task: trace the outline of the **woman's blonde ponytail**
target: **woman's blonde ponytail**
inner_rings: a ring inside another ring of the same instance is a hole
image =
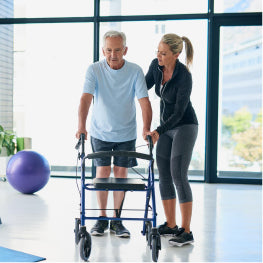
[[[187,37],[183,36],[182,39],[183,40],[185,44],[186,56],[186,65],[189,70],[190,65],[193,63],[193,58],[194,52],[193,47],[191,42]]]

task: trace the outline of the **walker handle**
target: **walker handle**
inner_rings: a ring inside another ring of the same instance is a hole
[[[81,142],[81,153],[84,157],[85,153],[85,134],[83,133],[82,132],[80,136]]]
[[[75,147],[76,150],[78,150],[80,146],[81,144],[82,146],[82,152],[84,152],[84,146],[85,134],[83,133],[81,133],[80,137]]]
[[[147,135],[147,139],[149,144],[148,145],[149,150],[151,157],[152,155],[153,144],[152,137],[149,135]]]

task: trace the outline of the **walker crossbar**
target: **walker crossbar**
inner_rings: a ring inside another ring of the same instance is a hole
[[[131,217],[127,218],[129,217],[107,217],[107,220],[118,221],[123,221],[121,220],[130,221],[142,221],[146,222],[153,221],[153,218],[147,218]],[[85,215],[85,220],[98,220],[98,217],[86,217]]]
[[[105,157],[118,156],[127,157],[143,159],[148,160],[153,160],[153,159],[152,155],[145,154],[137,152],[131,151],[102,151],[100,152],[96,152],[88,154],[85,158],[92,159],[100,158]]]

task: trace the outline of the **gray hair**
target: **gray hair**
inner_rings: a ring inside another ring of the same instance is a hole
[[[106,38],[111,37],[118,37],[122,38],[123,42],[123,46],[126,47],[126,36],[123,32],[115,31],[111,30],[113,31],[109,31],[104,34],[103,39],[103,46],[105,46],[106,40]]]

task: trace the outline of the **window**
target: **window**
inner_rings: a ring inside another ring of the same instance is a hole
[[[115,16],[122,15],[144,15],[167,14],[176,14],[197,13],[206,13],[208,9],[208,0],[187,0],[183,1],[175,0],[132,0],[134,1],[126,0],[100,0],[101,6],[100,12],[102,16],[107,16],[111,15]]]
[[[189,37],[195,50],[193,66],[190,70],[193,78],[193,87],[191,99],[199,120],[199,131],[189,170],[190,179],[210,182],[261,183],[262,179],[261,159],[262,159],[261,135],[262,119],[262,5],[260,0],[143,0],[99,0],[6,0],[0,2],[0,124],[10,129],[14,128],[18,136],[32,137],[33,148],[43,154],[50,162],[52,169],[60,169],[59,175],[65,175],[65,171],[75,171],[77,154],[74,148],[76,142],[75,135],[77,124],[77,112],[87,66],[101,58],[102,36],[107,30],[120,30],[126,33],[127,37],[128,52],[125,58],[140,65],[146,74],[151,61],[156,56],[155,52],[162,35],[171,32]],[[158,127],[159,121],[159,99],[151,89],[150,96],[154,112],[152,128]],[[141,112],[138,106],[138,134],[137,147],[145,143],[141,137]],[[179,58],[184,63],[184,51]],[[86,152],[91,151],[88,141]],[[148,152],[146,147],[137,150]],[[145,163],[139,166],[146,167]]]
[[[76,157],[76,152],[74,146],[76,142],[75,135],[77,124],[77,109],[82,90],[86,68],[93,60],[92,56],[93,52],[93,42],[89,40],[93,33],[92,24],[83,24],[79,23],[75,24],[65,23],[67,24],[23,24],[14,26],[14,126],[19,137],[23,136],[32,138],[32,143],[34,150],[38,151],[44,155],[49,161],[51,165],[75,165]]]
[[[257,26],[238,26],[234,27],[221,27],[220,34],[220,74],[219,127],[218,150],[218,163],[219,177],[237,177],[260,178],[262,170],[262,34],[261,27]]]
[[[0,125],[7,129],[13,129],[13,25],[0,25],[0,51],[1,49],[0,56],[0,94]]]
[[[262,1],[260,0],[215,0],[214,7],[215,13],[233,13],[252,12],[262,12]]]
[[[28,18],[51,17],[81,17],[92,16],[93,14],[94,4],[93,6],[94,0],[17,0],[9,1],[7,2],[14,2],[14,17],[21,18]],[[10,17],[7,13],[5,17]]]

